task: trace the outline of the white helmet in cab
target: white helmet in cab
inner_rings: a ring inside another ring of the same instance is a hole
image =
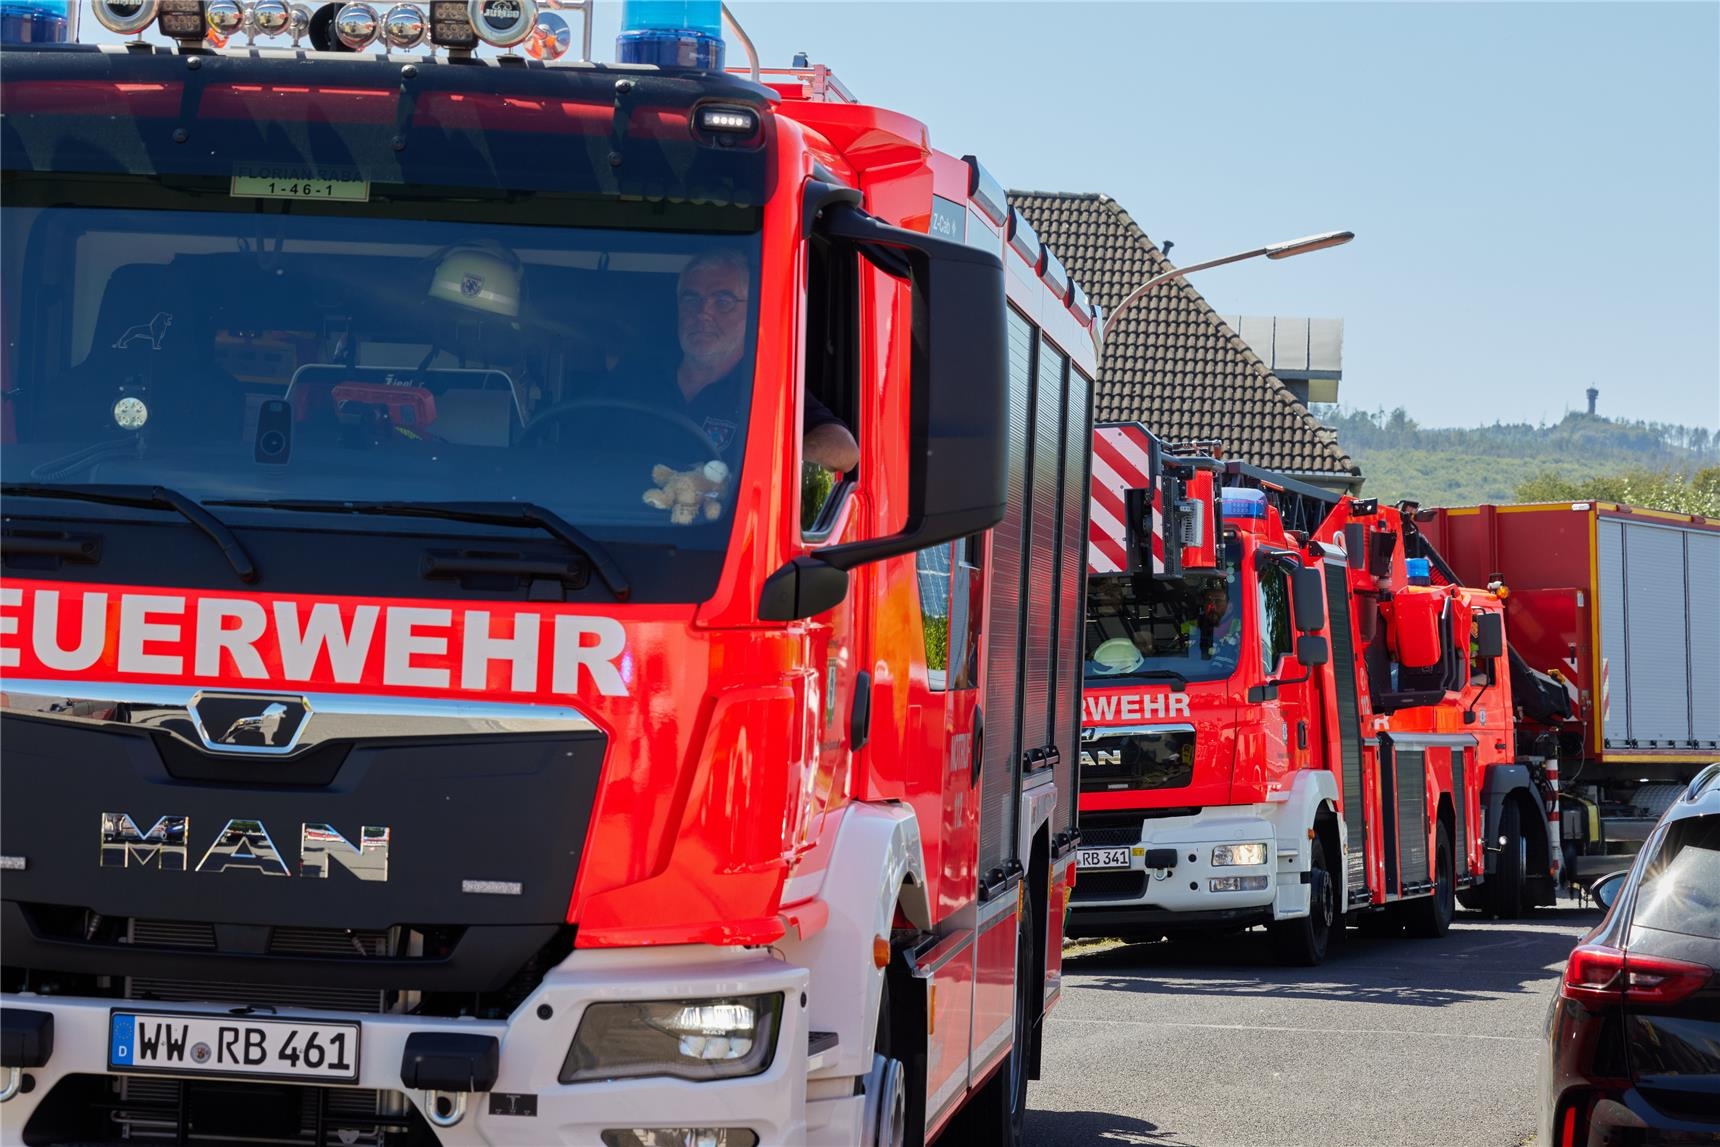
[[[517,257],[501,244],[486,240],[457,245],[440,252],[429,286],[429,296],[455,305],[516,320],[520,312],[522,267]]]

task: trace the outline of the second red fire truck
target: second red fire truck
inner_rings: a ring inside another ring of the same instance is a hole
[[[1452,585],[1418,527],[1418,510],[1329,492],[1210,455],[1173,453],[1137,423],[1100,426],[1094,433],[1081,786],[1081,866],[1069,928],[1074,935],[1157,935],[1266,926],[1282,960],[1316,964],[1345,922],[1439,936],[1449,927],[1458,895],[1509,917],[1555,896],[1557,833],[1548,829],[1557,767],[1518,743],[1515,708],[1561,692],[1507,653],[1502,599],[1491,591]]]

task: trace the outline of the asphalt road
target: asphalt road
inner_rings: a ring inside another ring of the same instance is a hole
[[[1574,941],[1598,920],[1599,912],[1567,908],[1540,911],[1528,920],[1501,922],[1462,912],[1444,940],[1367,939],[1352,930],[1323,966],[1311,970],[1275,967],[1259,930],[1215,944],[1079,945],[1065,961],[1065,992],[1047,1025],[1042,1080],[1030,1086],[1029,1141],[1037,1147],[1125,1144],[1201,1147],[1276,1145],[1319,1147],[1516,1147],[1535,1130],[1536,1056],[1550,994]]]

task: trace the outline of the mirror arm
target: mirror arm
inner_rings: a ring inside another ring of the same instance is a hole
[[[862,193],[856,189],[838,184],[813,179],[807,181],[802,194],[802,240],[808,239],[824,222],[827,209],[842,203],[857,209],[864,203]]]

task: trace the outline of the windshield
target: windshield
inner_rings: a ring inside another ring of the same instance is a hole
[[[160,483],[205,503],[233,500],[530,501],[603,539],[719,550],[726,543],[751,391],[758,236],[294,214],[261,197],[240,212],[9,205],[0,212],[6,256],[3,471],[6,483]]]
[[[1089,575],[1085,637],[1085,674],[1089,684],[1114,683],[1131,678],[1176,675],[1188,681],[1222,679],[1237,669],[1242,640],[1238,547],[1233,541],[1224,547],[1223,577],[1158,580],[1147,574]]]

